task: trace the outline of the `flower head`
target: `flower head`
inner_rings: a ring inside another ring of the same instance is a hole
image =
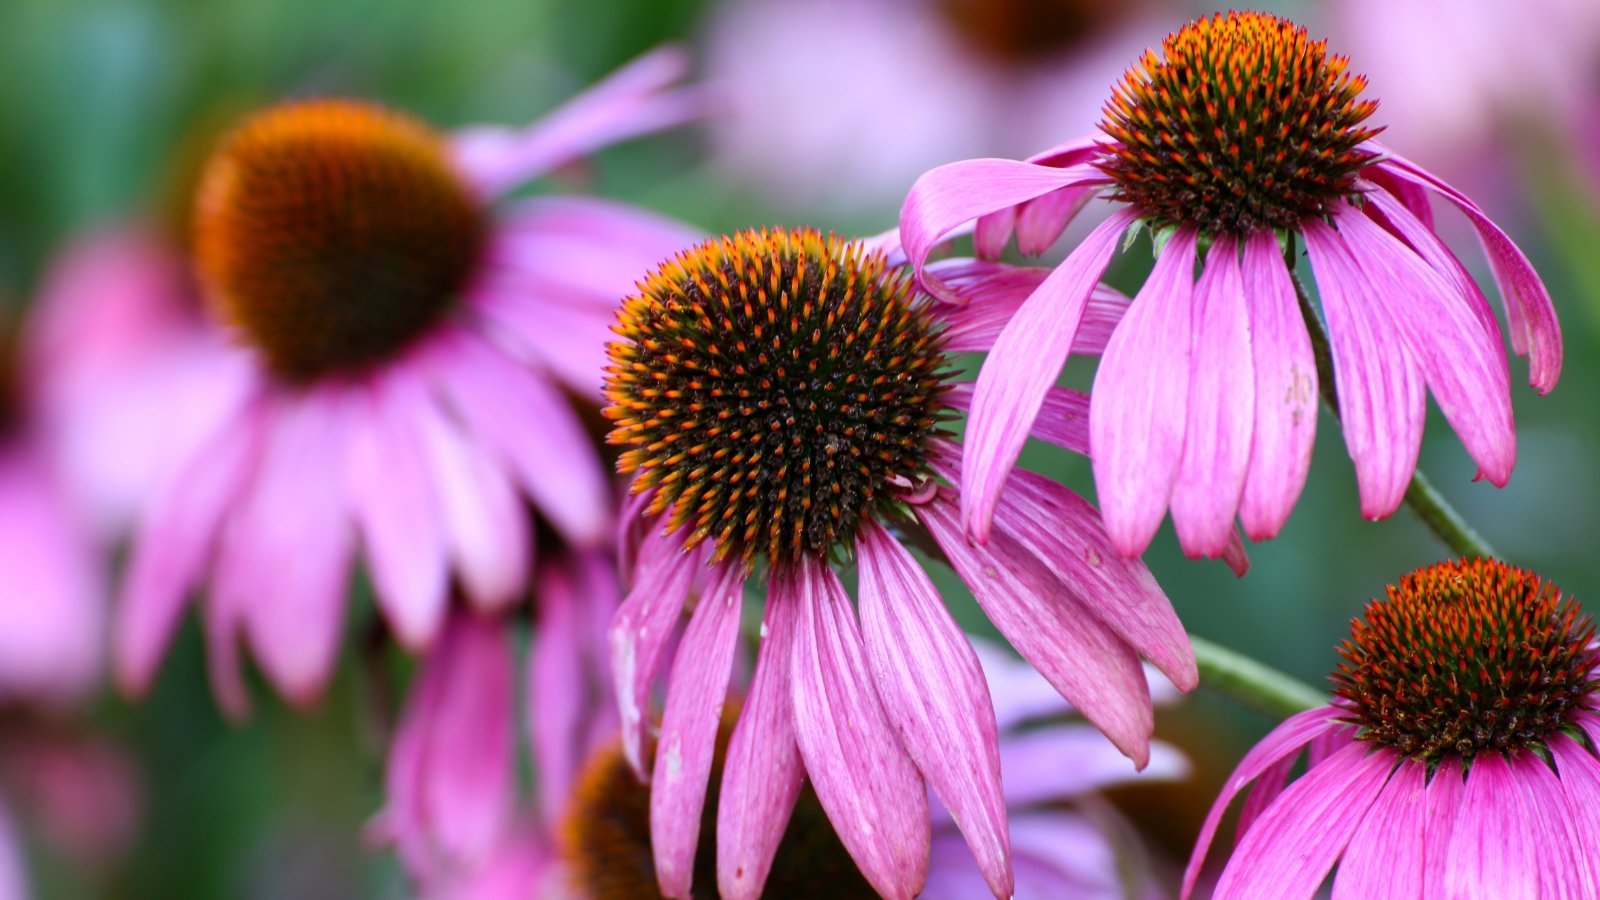
[[[1593,896],[1600,888],[1600,815],[1595,814],[1600,778],[1596,740],[1600,735],[1600,657],[1591,620],[1553,585],[1534,573],[1487,560],[1438,563],[1408,575],[1382,599],[1370,602],[1340,652],[1344,660],[1332,678],[1335,697],[1329,704],[1288,719],[1246,756],[1212,809],[1189,867],[1185,891],[1192,888],[1220,820],[1231,799],[1250,781],[1257,782],[1239,826],[1240,837],[1217,886],[1216,897],[1254,896],[1268,885],[1276,897],[1311,897],[1336,864],[1334,895],[1417,897]],[[1301,750],[1310,745],[1310,767],[1290,785],[1288,777]]]
[[[737,638],[744,583],[754,577],[767,583],[762,641],[750,690],[730,737],[717,805],[717,884],[727,898],[759,895],[805,776],[846,849],[873,888],[886,896],[911,896],[928,874],[929,818],[924,779],[945,803],[996,895],[1009,896],[1013,886],[994,718],[975,654],[899,535],[923,535],[943,552],[1005,636],[1128,755],[1145,764],[1151,723],[1148,687],[1137,661],[1142,653],[1185,689],[1195,682],[1193,655],[1170,605],[1141,564],[1114,556],[1094,509],[1059,484],[1022,472],[998,509],[996,542],[975,548],[960,534],[953,488],[961,450],[938,425],[969,396],[945,368],[945,351],[982,341],[978,322],[950,328],[879,249],[806,230],[770,229],[716,239],[679,255],[643,281],[620,311],[607,381],[614,440],[628,447],[619,464],[635,478],[624,527],[642,531],[632,565],[633,585],[610,632],[626,755],[637,772],[646,772],[647,714],[655,674],[687,603],[697,597],[672,664],[653,765],[651,835],[662,894],[688,895],[721,708]],[[859,572],[859,615],[832,564],[854,560]],[[1081,433],[1051,436],[1081,448]]]
[[[149,685],[190,590],[204,584],[214,688],[230,713],[246,707],[236,643],[246,637],[274,686],[297,704],[316,700],[336,658],[353,558],[360,544],[379,608],[402,643],[420,649],[435,640],[453,595],[482,611],[504,609],[528,584],[534,543],[524,497],[567,546],[592,549],[610,540],[610,489],[599,456],[559,384],[592,398],[613,304],[629,285],[623,276],[694,240],[691,230],[616,203],[546,196],[508,203],[499,198],[534,177],[606,143],[696,117],[704,104],[697,91],[673,88],[686,66],[681,54],[664,50],[643,58],[527,130],[478,127],[446,136],[408,116],[355,100],[290,102],[250,116],[218,145],[204,171],[195,206],[195,255],[205,299],[240,345],[215,360],[208,377],[234,385],[218,421],[180,454],[175,474],[147,507],[127,576],[116,639],[118,678],[132,692]]]
[[[984,541],[999,491],[1083,323],[1088,303],[1126,228],[1140,222],[1157,234],[1157,265],[1104,347],[1090,405],[1090,440],[1100,503],[1119,552],[1142,553],[1170,507],[1181,544],[1191,556],[1225,553],[1236,515],[1253,540],[1277,535],[1307,478],[1321,377],[1311,343],[1316,313],[1300,295],[1285,248],[1305,247],[1314,271],[1330,343],[1334,385],[1347,446],[1355,463],[1363,515],[1379,519],[1398,508],[1414,470],[1430,390],[1486,480],[1503,486],[1516,460],[1508,370],[1500,329],[1483,293],[1433,229],[1432,193],[1462,210],[1481,237],[1506,307],[1513,350],[1531,357],[1530,383],[1542,393],[1554,387],[1561,368],[1561,336],[1549,295],[1520,250],[1470,199],[1373,139],[1375,102],[1361,98],[1364,81],[1302,29],[1269,14],[1225,13],[1191,22],[1131,69],[1108,102],[1101,133],[1020,161],[972,160],[943,166],[920,177],[905,201],[900,228],[911,261],[927,289],[956,304],[968,299],[925,264],[929,251],[945,234],[975,218],[979,253],[997,255],[1013,234],[1026,254],[1044,251],[1089,201],[1103,194],[1116,209],[1016,308],[977,379],[963,475],[965,528]]]

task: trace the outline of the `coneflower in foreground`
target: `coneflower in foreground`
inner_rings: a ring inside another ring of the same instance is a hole
[[[925,779],[952,812],[995,895],[1010,896],[1013,883],[994,716],[976,656],[900,535],[922,535],[942,551],[1001,632],[1066,697],[1138,764],[1146,763],[1152,719],[1141,654],[1185,690],[1197,682],[1192,650],[1172,608],[1141,562],[1116,555],[1093,507],[1060,485],[1020,470],[998,502],[994,534],[986,547],[969,545],[958,524],[959,447],[940,428],[955,398],[935,309],[881,253],[815,231],[775,229],[718,238],[662,264],[621,307],[606,387],[622,471],[634,474],[630,521],[643,530],[629,593],[612,629],[612,650],[627,758],[644,775],[651,686],[687,602],[698,597],[674,656],[653,766],[651,832],[662,894],[688,896],[718,723],[736,646],[745,583],[764,581],[766,601],[753,681],[730,740],[716,829],[718,885],[726,898],[757,897],[803,780],[809,776],[825,813],[869,883],[887,897],[912,897],[925,883],[930,835]],[[854,560],[859,571],[859,616],[833,565]]]
[[[1210,812],[1189,867],[1184,894],[1191,892],[1222,815],[1244,785],[1257,781],[1239,824],[1239,839],[1217,886],[1215,897],[1312,897],[1335,865],[1333,897],[1572,898],[1600,896],[1600,697],[1593,623],[1570,598],[1533,572],[1476,559],[1436,564],[1410,574],[1367,607],[1343,645],[1331,703],[1289,718],[1244,757]],[[1309,745],[1311,758],[1305,774],[1288,784],[1294,762]]]
[[[1512,348],[1530,358],[1529,382],[1541,393],[1554,388],[1562,366],[1562,339],[1549,295],[1522,252],[1469,198],[1376,141],[1367,123],[1378,103],[1359,99],[1365,81],[1293,23],[1262,13],[1227,13],[1194,21],[1131,69],[1106,106],[1102,131],[1023,161],[990,159],[956,162],[925,173],[913,187],[903,207],[900,234],[925,287],[951,300],[961,298],[923,265],[931,248],[948,232],[976,218],[979,254],[997,255],[1014,232],[1022,253],[1043,253],[1089,200],[1104,194],[1117,207],[1016,309],[985,362],[976,385],[962,475],[965,528],[984,541],[1004,481],[1074,341],[1088,300],[1128,227],[1140,223],[1159,237],[1156,266],[1105,348],[1091,395],[1091,444],[1099,501],[1118,550],[1130,556],[1144,551],[1170,506],[1180,542],[1191,556],[1223,553],[1237,514],[1252,540],[1277,535],[1305,484],[1317,414],[1319,380],[1312,345],[1284,249],[1305,247],[1315,274],[1327,327],[1345,440],[1356,469],[1363,516],[1390,515],[1403,499],[1419,453],[1427,392],[1431,392],[1487,481],[1505,485],[1516,460],[1508,366],[1499,325],[1480,289],[1434,231],[1430,195],[1439,195],[1464,213],[1481,238],[1506,307]]]
[[[554,197],[496,203],[527,180],[610,142],[694,117],[704,105],[698,93],[672,87],[686,68],[681,54],[665,51],[647,56],[525,131],[475,127],[448,137],[407,116],[356,100],[288,102],[250,116],[221,143],[206,166],[197,201],[195,252],[205,299],[243,345],[218,360],[213,377],[235,384],[228,412],[176,466],[176,474],[151,504],[136,536],[114,638],[118,679],[128,691],[142,691],[152,679],[191,590],[205,584],[205,625],[216,692],[227,710],[245,708],[236,643],[246,637],[269,680],[293,703],[315,701],[336,660],[357,539],[362,546],[378,607],[403,645],[425,648],[440,629],[454,589],[479,611],[503,609],[526,589],[533,545],[525,497],[568,545],[593,548],[609,542],[612,496],[604,466],[559,384],[593,398],[611,316],[630,274],[697,239],[692,231],[639,210],[596,200]]]

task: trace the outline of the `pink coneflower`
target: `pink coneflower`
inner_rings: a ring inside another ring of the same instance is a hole
[[[917,180],[905,203],[900,227],[910,259],[931,292],[961,299],[923,268],[930,249],[944,234],[976,217],[979,253],[996,254],[1014,232],[1023,253],[1044,251],[1088,200],[1105,193],[1116,207],[1018,309],[996,341],[977,381],[963,472],[963,519],[969,533],[986,540],[1000,489],[1072,345],[1093,290],[1129,226],[1140,223],[1158,237],[1156,266],[1103,351],[1090,406],[1091,457],[1107,527],[1122,554],[1142,553],[1170,506],[1181,543],[1189,554],[1215,556],[1226,548],[1236,514],[1253,540],[1277,535],[1305,483],[1317,413],[1319,371],[1283,245],[1304,244],[1319,285],[1346,442],[1355,464],[1363,515],[1379,519],[1398,508],[1414,470],[1429,390],[1487,480],[1503,486],[1516,460],[1508,368],[1499,327],[1484,295],[1433,230],[1429,193],[1442,196],[1465,214],[1481,237],[1506,306],[1513,349],[1530,357],[1530,383],[1541,393],[1554,387],[1561,369],[1562,341],[1550,297],[1520,250],[1470,199],[1374,140],[1365,123],[1377,103],[1358,99],[1365,82],[1293,24],[1269,15],[1231,12],[1189,23],[1131,69],[1106,106],[1102,132],[1026,160],[970,160],[937,168]]]
[[[447,138],[414,119],[360,101],[320,100],[288,103],[251,116],[218,146],[202,177],[196,212],[195,254],[205,297],[243,345],[218,367],[216,378],[240,377],[244,384],[221,423],[187,454],[147,512],[134,547],[117,630],[117,670],[125,689],[143,691],[153,676],[191,588],[206,581],[205,625],[218,697],[230,712],[247,705],[236,664],[238,635],[246,636],[270,681],[294,703],[316,699],[336,657],[352,560],[359,537],[380,609],[403,644],[427,646],[440,628],[453,585],[479,610],[502,609],[524,590],[533,546],[522,497],[573,547],[606,542],[610,491],[604,468],[557,381],[594,397],[607,317],[633,270],[693,240],[687,229],[615,203],[548,196],[496,204],[520,183],[601,145],[687,119],[700,111],[700,95],[672,88],[684,61],[669,51],[645,57],[529,129],[472,128]]]
[[[1431,565],[1407,576],[1382,599],[1370,602],[1340,652],[1344,660],[1333,677],[1335,700],[1287,720],[1250,751],[1230,778],[1207,819],[1186,876],[1185,895],[1191,892],[1220,820],[1233,797],[1250,781],[1257,782],[1241,818],[1238,841],[1216,888],[1215,897],[1312,897],[1334,866],[1333,897],[1592,897],[1600,895],[1600,718],[1593,623],[1570,598],[1531,572],[1480,559]],[[1304,775],[1288,783],[1296,758],[1309,746],[1311,759]]]
[[[775,229],[714,239],[661,265],[622,306],[607,384],[622,470],[635,476],[626,518],[644,529],[630,590],[611,632],[627,759],[644,775],[650,692],[665,649],[695,588],[699,598],[675,652],[654,761],[650,831],[663,895],[689,895],[718,722],[737,639],[744,586],[760,563],[767,592],[754,678],[730,740],[717,821],[717,883],[724,897],[758,896],[803,780],[808,775],[828,818],[869,883],[887,897],[909,897],[925,883],[930,833],[924,778],[952,812],[996,895],[1010,896],[1013,880],[994,717],[976,656],[902,538],[921,536],[948,558],[1003,635],[1128,756],[1145,765],[1152,719],[1141,654],[1185,690],[1197,681],[1192,650],[1171,606],[1142,564],[1116,555],[1093,507],[1057,483],[1020,471],[997,505],[995,533],[987,546],[971,546],[961,533],[955,489],[960,449],[939,427],[961,395],[949,382],[942,321],[883,254],[815,231]],[[859,616],[832,563],[852,560],[859,568]]]

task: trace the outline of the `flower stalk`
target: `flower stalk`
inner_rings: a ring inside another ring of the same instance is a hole
[[[1232,698],[1247,706],[1280,719],[1328,703],[1326,694],[1287,674],[1199,636],[1190,637],[1198,666],[1201,686]]]

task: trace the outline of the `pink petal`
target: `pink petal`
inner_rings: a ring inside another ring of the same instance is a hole
[[[1512,418],[1508,377],[1499,329],[1493,322],[1486,330],[1470,304],[1416,254],[1368,218],[1349,209],[1336,217],[1340,235],[1356,262],[1372,282],[1387,286],[1370,294],[1379,302],[1378,310],[1403,338],[1445,415],[1486,478],[1498,486],[1505,486],[1515,462],[1515,434]],[[1370,201],[1383,209],[1387,201],[1375,193]]]
[[[993,213],[979,217],[976,222],[973,235],[975,252],[981,259],[996,259],[1002,254],[1014,231],[1019,207],[1010,206]]]
[[[1039,416],[1034,421],[1030,436],[1043,440],[1085,456],[1089,454],[1089,395],[1066,388],[1053,387],[1048,390],[1040,407]],[[971,382],[957,382],[948,385],[948,390],[943,399],[951,408],[965,412],[970,412],[975,385]]]
[[[1321,221],[1309,220],[1301,227],[1321,292],[1327,320],[1344,434],[1356,471],[1363,515],[1371,520],[1386,517],[1398,507],[1413,475],[1420,446],[1424,412],[1424,393],[1422,376],[1403,339],[1381,317],[1382,301],[1374,296],[1380,286],[1368,279],[1350,253],[1342,237]]]
[[[1005,805],[1002,794],[998,735],[992,703],[978,659],[925,572],[895,538],[869,519],[858,532],[857,549],[860,572],[859,605],[865,647],[879,698],[905,750],[949,810],[968,841],[995,897],[1010,897],[1013,892]]]
[[[1046,252],[1076,216],[1101,189],[1104,181],[1057,190],[1026,202],[1020,206],[1015,226],[1018,250],[1025,255],[1036,256]]]
[[[1498,322],[1488,301],[1475,281],[1455,255],[1431,229],[1402,199],[1386,190],[1368,189],[1360,210],[1377,222],[1421,257],[1436,273],[1445,278],[1460,296],[1465,299],[1484,329],[1498,333]],[[1420,191],[1418,187],[1402,182],[1393,182]]]
[[[688,72],[689,58],[681,48],[667,46],[640,57],[519,133],[496,127],[477,127],[458,132],[453,138],[456,162],[478,190],[489,197],[504,193],[516,185],[595,150],[626,139],[681,124],[704,115],[710,106],[700,91],[670,88]]]
[[[594,447],[575,411],[552,385],[477,338],[462,334],[436,355],[434,369],[467,428],[497,451],[542,512],[570,543],[592,547],[607,538],[612,526],[608,513],[612,506],[607,478]]]
[[[1361,171],[1361,177],[1370,181],[1399,200],[1400,202],[1423,227],[1430,232],[1435,231],[1435,221],[1427,190],[1421,184],[1399,178],[1390,170],[1381,166],[1371,166]]]
[[[1209,252],[1194,294],[1194,344],[1184,444],[1171,500],[1173,520],[1183,549],[1189,556],[1221,557],[1233,533],[1233,523],[1242,492],[1251,449],[1256,403],[1249,314],[1240,267],[1238,244],[1229,236],[1218,237]]]
[[[1532,753],[1523,753],[1508,760],[1513,778],[1520,788],[1532,827],[1530,831],[1541,886],[1539,897],[1587,898],[1600,889],[1600,878],[1594,870],[1599,859],[1588,853],[1579,813],[1564,785],[1543,759]]]
[[[966,439],[967,451],[963,464],[961,502],[967,530],[981,543],[987,538],[994,507],[1007,474],[1014,465],[1044,397],[1059,375],[1093,289],[1114,254],[1119,236],[1135,215],[1123,208],[1097,227],[1022,305],[997,340],[978,377]]]
[[[343,480],[345,443],[341,397],[312,389],[279,403],[269,427],[259,470],[227,525],[218,561],[215,588],[218,604],[235,606],[263,671],[287,699],[302,706],[317,701],[333,672],[343,628],[345,599],[354,549]]]
[[[1395,763],[1394,755],[1386,752],[1369,753],[1367,745],[1357,743],[1346,747],[1298,779],[1255,821],[1241,839],[1220,878],[1214,896],[1218,900],[1234,897],[1258,897],[1265,891],[1281,897],[1311,897],[1320,886],[1384,786]]]
[[[1264,540],[1277,536],[1304,487],[1310,464],[1317,420],[1318,379],[1310,341],[1291,280],[1273,232],[1257,231],[1246,238],[1243,249],[1242,272],[1247,303],[1257,393],[1250,460],[1240,502],[1240,517],[1246,533],[1253,540]]]
[[[1104,176],[1087,165],[1059,168],[1001,159],[974,159],[942,165],[921,175],[909,190],[900,215],[902,244],[920,282],[934,295],[951,300],[936,279],[925,277],[925,262],[934,245],[964,223],[1061,189],[1091,183],[1104,183]],[[989,234],[985,234],[985,244],[993,243]]]
[[[691,581],[700,560],[699,554],[683,552],[678,541],[652,531],[642,548],[633,584],[616,615],[609,634],[612,667],[621,718],[622,746],[631,766],[642,779],[649,780],[644,765],[646,739],[645,724],[651,690],[666,642],[676,625],[689,596]]]
[[[1075,594],[1006,531],[997,531],[988,546],[970,544],[961,532],[954,504],[942,497],[917,508],[918,515],[996,627],[1047,680],[1140,767],[1148,761],[1148,744],[1153,722],[1148,686],[1134,650],[1096,616],[1088,615],[1081,604],[1061,602]]]
[[[1565,735],[1556,735],[1548,744],[1559,771],[1560,787],[1567,801],[1569,820],[1576,836],[1572,844],[1590,882],[1600,884],[1600,840],[1600,763],[1593,754]]]
[[[963,303],[935,303],[933,313],[945,326],[946,349],[950,352],[988,352],[1011,319],[1025,302],[1051,274],[1052,269],[1019,267],[967,259],[948,259],[929,265],[928,271],[937,275]],[[1131,301],[1117,290],[1104,284],[1095,284],[1070,347],[1070,355],[1100,355]]]
[[[1149,764],[1140,772],[1096,730],[1080,725],[1055,725],[1008,735],[1001,743],[1001,769],[1005,777],[1005,806],[1013,810],[1041,806],[1075,798],[1096,791],[1124,785],[1184,779],[1192,768],[1183,753],[1167,743],[1152,742]]]
[[[1461,798],[1459,810],[1448,846],[1444,869],[1444,891],[1447,896],[1485,896],[1499,898],[1532,898],[1540,896],[1538,867],[1531,819],[1518,784],[1500,752],[1483,752],[1474,757]]]
[[[414,651],[427,647],[439,630],[448,602],[449,581],[446,548],[426,456],[411,422],[413,411],[427,400],[404,385],[379,383],[371,392],[354,397],[349,421],[350,435],[345,478],[350,490],[351,512],[365,545],[367,562],[378,603],[401,642]]]
[[[1472,201],[1422,168],[1374,142],[1369,142],[1388,157],[1375,164],[1377,168],[1405,181],[1434,190],[1456,205],[1470,220],[1482,241],[1496,282],[1504,298],[1514,350],[1530,359],[1529,383],[1542,394],[1554,388],[1560,375],[1563,355],[1561,331],[1549,293],[1524,254]]]
[[[18,840],[10,823],[5,806],[0,803],[0,900],[27,900],[25,877]]]
[[[660,890],[665,897],[690,898],[696,850],[716,740],[738,635],[744,580],[737,567],[724,568],[701,595],[675,655],[656,754],[650,800],[651,840]]]
[[[1102,515],[1118,553],[1131,556],[1143,553],[1165,514],[1184,448],[1191,365],[1193,275],[1197,240],[1194,230],[1184,226],[1173,235],[1106,350],[1091,390],[1091,455]]]
[[[1333,886],[1333,900],[1365,900],[1379,896],[1401,900],[1424,900],[1424,836],[1426,805],[1426,767],[1410,759],[1401,763],[1375,800],[1351,838],[1338,869]]]
[[[177,471],[149,508],[140,524],[117,607],[113,633],[115,673],[122,690],[135,696],[147,691],[177,625],[188,594],[211,557],[222,518],[252,474],[260,454],[258,404],[249,401],[219,427]]]
[[[850,599],[826,563],[805,562],[798,572],[801,611],[792,662],[794,727],[800,751],[818,797],[837,834],[869,883],[885,898],[911,898],[923,889],[931,840],[926,790],[914,765],[896,739],[873,684]]]
[[[1191,894],[1224,813],[1240,790],[1286,758],[1294,759],[1312,739],[1329,728],[1338,711],[1330,707],[1323,707],[1296,714],[1285,720],[1251,749],[1239,763],[1214,802],[1198,837],[1184,876],[1182,896],[1186,900]]]
[[[795,579],[776,573],[770,578],[756,666],[739,719],[730,738],[721,788],[717,821],[718,888],[724,900],[751,900],[760,896],[804,779],[804,767],[796,740],[792,715],[791,662],[802,602]]]
[[[1448,856],[1451,839],[1460,815],[1461,804],[1464,793],[1464,780],[1460,759],[1447,756],[1428,782],[1423,834],[1424,896],[1439,896],[1444,892],[1448,873]]]

